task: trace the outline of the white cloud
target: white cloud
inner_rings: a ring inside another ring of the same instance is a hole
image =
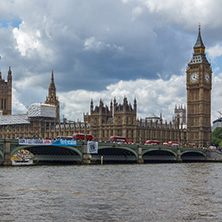
[[[207,49],[207,52],[210,59],[213,60],[217,57],[222,56],[222,45],[221,45],[218,44],[214,46]]]
[[[87,38],[84,43],[84,50],[93,50],[97,52],[99,52],[103,50],[107,50],[112,49],[119,51],[123,51],[124,49],[124,47],[122,46],[112,45],[108,43],[105,43],[100,41],[96,41],[96,38],[94,36],[90,36],[92,37]]]
[[[71,91],[67,93],[59,93],[59,97],[63,107],[62,114],[69,119],[74,120],[79,119],[83,119],[83,113],[89,112],[90,102],[92,98],[94,102],[94,106],[99,104],[100,97],[108,107],[112,99],[117,98],[118,103],[122,103],[124,96],[126,96],[132,105],[135,97],[137,99],[138,109],[138,118],[143,118],[154,114],[158,115],[163,111],[163,117],[171,120],[174,113],[175,104],[185,104],[185,76],[172,76],[170,80],[164,80],[160,79],[156,80],[149,80],[139,79],[135,81],[119,81],[118,83],[107,86],[106,90],[99,92],[88,91],[82,90]]]
[[[92,50],[99,51],[103,49],[104,48],[110,48],[110,44],[106,44],[100,41],[96,41],[96,40],[94,36],[92,36],[90,37],[85,40],[84,47],[85,50]]]
[[[132,12],[133,14],[133,21],[137,16],[141,15],[142,11],[143,11],[142,7],[138,6],[134,8]]]
[[[141,7],[146,7],[150,13],[158,15],[159,19],[158,19],[162,24],[166,23],[177,24],[184,27],[185,29],[196,28],[199,23],[204,26],[213,27],[217,27],[222,25],[222,20],[217,18],[220,17],[220,9],[222,5],[222,2],[217,0],[194,0],[196,1],[190,0],[159,0],[122,0],[123,3],[128,4],[133,2],[137,4]],[[145,9],[143,12],[145,13]]]
[[[20,102],[18,96],[19,96],[19,92],[17,92],[13,87],[12,92],[13,97],[12,95],[12,101],[13,111],[16,113],[26,113],[27,111],[27,109],[24,104]]]
[[[14,28],[13,30],[13,34],[15,39],[17,43],[17,46],[16,46],[20,52],[22,56],[27,56],[32,57],[34,52],[36,55],[36,53],[44,58],[52,56],[53,54],[52,50],[44,46],[41,40],[42,38],[40,30],[30,29],[26,26],[25,22],[23,20],[22,24],[20,24],[19,28]]]

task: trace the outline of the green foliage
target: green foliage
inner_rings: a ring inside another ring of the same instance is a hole
[[[217,127],[217,129],[216,127],[212,133],[212,136],[211,143],[216,145],[217,146],[222,146],[222,127]]]
[[[218,139],[222,139],[222,127],[216,127],[212,133],[212,136],[218,138]]]

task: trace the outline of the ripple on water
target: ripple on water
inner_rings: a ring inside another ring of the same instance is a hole
[[[154,164],[132,165],[102,165],[86,166],[45,166],[23,167],[2,167],[0,173],[0,186],[1,190],[0,195],[0,209],[1,221],[20,221],[125,221],[161,221],[165,222],[178,221],[222,221],[221,206],[222,195],[220,190],[220,186],[222,179],[222,174],[220,170],[221,163],[187,163],[185,164]]]

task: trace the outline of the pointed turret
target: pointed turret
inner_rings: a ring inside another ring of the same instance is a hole
[[[137,113],[137,102],[135,97],[134,102],[134,112]]]
[[[55,88],[54,77],[54,73],[52,69],[51,77],[51,81],[49,89],[50,88],[56,89]]]
[[[197,40],[194,46],[194,48],[201,48],[205,49],[205,47],[202,40],[201,35],[201,28],[199,24],[199,30]]]
[[[51,82],[55,83],[54,82],[54,78],[53,69],[52,71],[51,78]]]
[[[100,107],[104,107],[102,106],[104,105],[102,99],[100,97]]]
[[[206,57],[205,52],[205,47],[202,40],[201,33],[201,29],[199,24],[199,28],[197,40],[193,48],[194,50],[193,57],[188,65],[204,63],[206,64],[210,64],[209,63]]]
[[[162,125],[163,120],[162,117],[162,113],[160,113],[160,124]]]
[[[9,66],[8,75],[11,75],[12,74],[11,70],[11,66]]]
[[[51,78],[51,82],[48,89],[48,95],[46,99],[45,104],[49,104],[54,105],[57,107],[56,110],[56,115],[57,119],[60,119],[60,108],[58,99],[56,95],[56,89],[54,81],[54,74],[52,69]]]
[[[116,97],[114,97],[114,115],[115,113],[117,104],[116,101]]]
[[[8,75],[7,80],[8,82],[12,82],[12,75],[11,66],[9,66]]]
[[[110,113],[112,117],[113,111],[113,104],[111,99],[110,106]]]
[[[91,111],[91,115],[93,112],[93,99],[91,99],[91,105],[90,109]]]

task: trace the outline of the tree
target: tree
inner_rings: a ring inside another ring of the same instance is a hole
[[[222,127],[217,127],[217,129],[216,127],[212,133],[212,136],[211,143],[217,146],[222,146]]]

